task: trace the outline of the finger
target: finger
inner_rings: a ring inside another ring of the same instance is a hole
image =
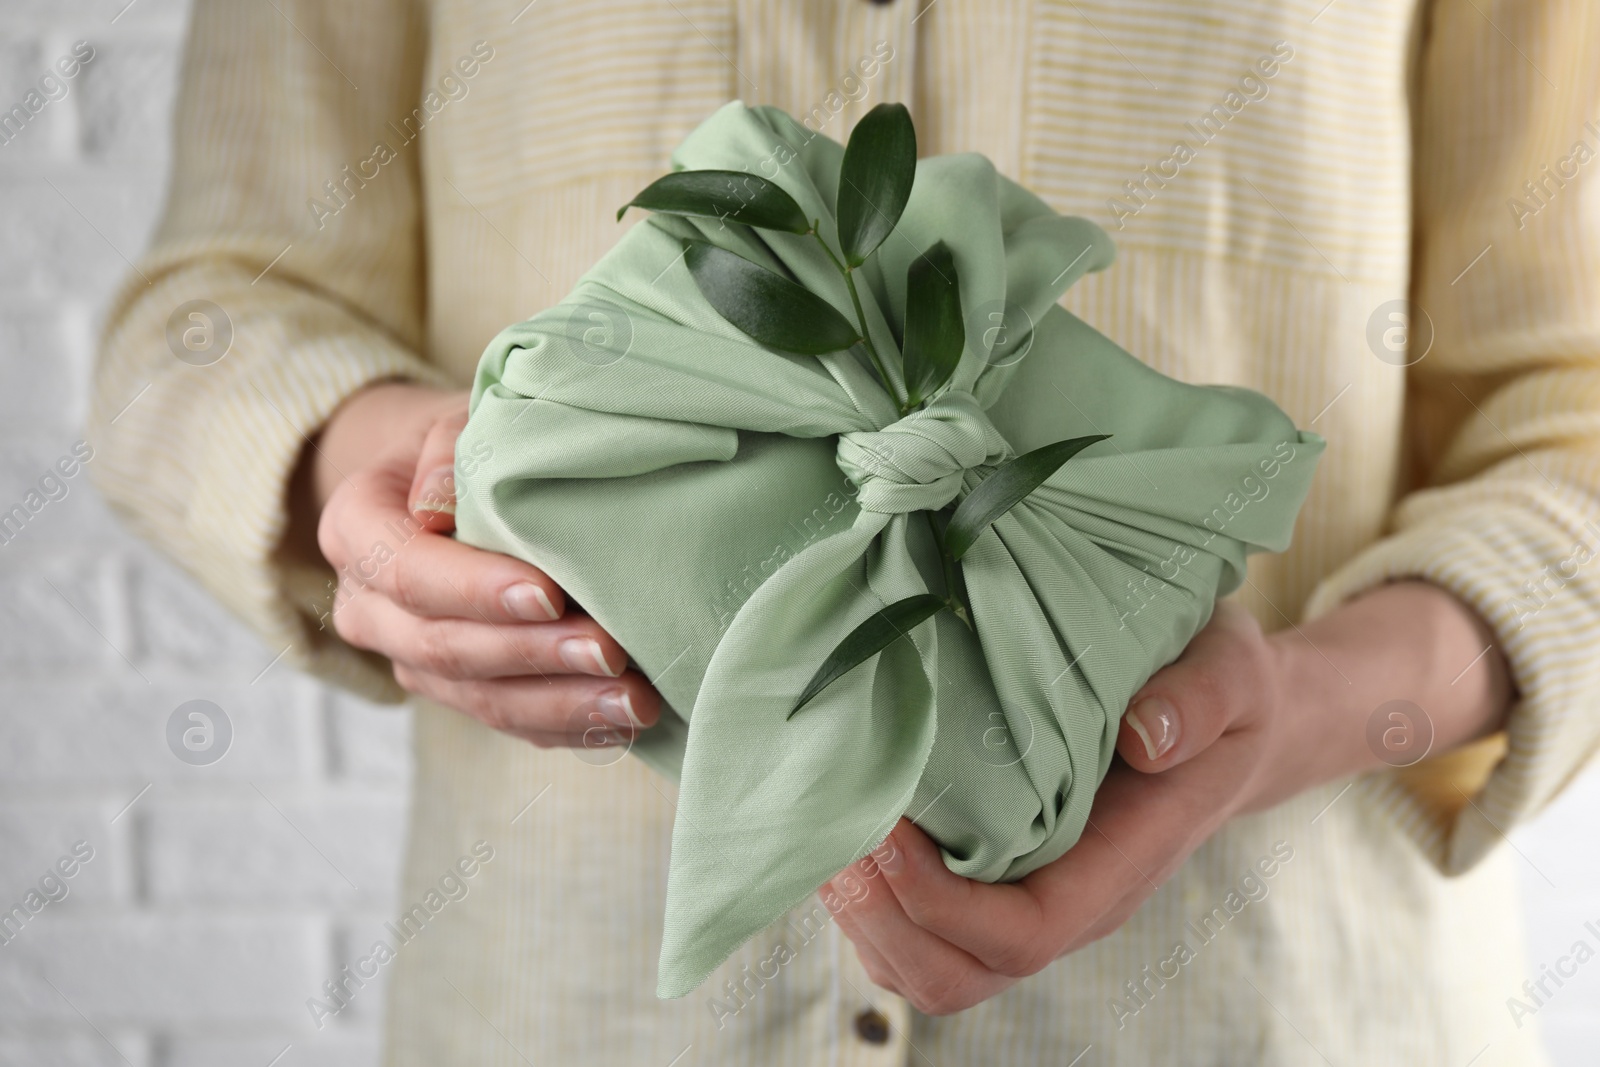
[[[885,959],[868,940],[851,938],[851,941],[864,970],[874,985],[898,996],[904,997],[903,986],[899,977]]]
[[[904,997],[902,981],[894,968],[865,935],[852,915],[839,888],[833,881],[819,889],[819,896],[854,947],[865,971],[877,986]]]
[[[456,681],[526,676],[575,674],[607,678],[621,677],[628,664],[627,652],[590,617],[577,613],[549,623],[492,624],[468,619],[432,619],[415,616],[384,597],[371,593],[348,600],[334,615],[335,630],[351,644],[383,654],[393,660]]]
[[[890,836],[893,850],[879,850],[877,867],[906,917],[920,928],[969,955],[991,971],[1016,978],[1035,973],[1054,959],[1056,954],[1044,939],[1046,921],[1035,896],[1017,885],[979,883],[956,875],[945,866],[938,846],[909,820],[902,819]]]
[[[513,557],[473,548],[425,529],[407,512],[405,500],[409,475],[386,464],[356,476],[346,490],[332,498],[319,527],[319,545],[341,575],[341,582],[362,589],[377,589],[413,614],[429,617],[456,617],[494,623],[545,621],[561,616],[565,598],[556,583],[538,569]]]
[[[455,681],[397,663],[393,669],[397,682],[408,691],[468,714],[497,730],[532,739],[542,735],[559,734],[593,737],[596,732],[619,731],[625,740],[631,740],[633,730],[644,729],[659,721],[660,698],[644,677],[632,671],[617,679],[603,682],[570,675],[541,678],[511,678],[488,681]]]
[[[1178,660],[1156,673],[1132,698],[1120,726],[1117,750],[1131,767],[1147,773],[1162,771],[1185,762],[1209,747],[1254,704],[1251,689],[1264,679],[1266,650],[1257,624],[1247,611],[1230,601],[1219,602],[1210,623],[1195,636]]]
[[[455,444],[467,421],[467,410],[464,406],[434,422],[426,436],[415,464],[413,478],[407,497],[408,509],[427,529],[441,532],[453,530],[456,504],[455,463]]]
[[[1007,983],[967,953],[909,919],[895,895],[880,879],[872,879],[868,891],[845,908],[857,931],[853,941],[870,944],[897,977],[903,993],[922,1012],[935,1015],[950,1014],[987,998]],[[858,875],[867,876],[872,868],[867,864],[857,864],[854,869]]]

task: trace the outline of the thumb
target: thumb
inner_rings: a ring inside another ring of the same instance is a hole
[[[1227,600],[1218,603],[1210,621],[1191,641],[1177,660],[1156,673],[1131,699],[1118,733],[1117,752],[1136,770],[1147,773],[1163,771],[1187,761],[1212,745],[1248,702],[1240,687],[1254,685],[1255,675],[1250,669],[1251,651],[1262,643],[1260,627],[1244,608]]]
[[[461,408],[437,419],[428,430],[418,457],[408,498],[408,511],[428,530],[441,533],[453,530],[456,503],[455,462],[455,444],[467,420],[467,412],[464,403]]]

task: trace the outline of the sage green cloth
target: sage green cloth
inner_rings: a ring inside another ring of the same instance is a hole
[[[684,996],[736,948],[879,843],[905,813],[940,843],[949,869],[977,880],[1013,880],[1062,855],[1079,837],[1130,695],[1181,650],[1243,577],[1247,554],[1285,549],[1323,445],[1261,395],[1235,388],[1189,386],[1152,371],[1055,303],[1080,275],[1109,266],[1114,248],[1097,225],[1060,215],[974,154],[923,159],[901,224],[861,274],[865,315],[879,351],[897,353],[908,263],[940,238],[953,249],[969,341],[948,393],[903,419],[858,356],[792,357],[760,348],[709,307],[683,264],[683,237],[699,236],[793,277],[853,318],[847,289],[815,239],[655,215],[632,227],[562,303],[504,331],[483,354],[458,455],[458,537],[537,564],[617,638],[671,706],[631,750],[680,783],[658,981],[660,996]],[[937,556],[922,509],[937,509],[973,488],[994,463],[1053,441],[1101,432],[1114,435],[1080,454],[985,533],[963,560],[977,634],[945,612],[844,677],[788,721],[795,696],[844,635],[886,604],[939,587]],[[748,170],[783,185],[837,248],[830,215],[843,148],[778,111],[733,102],[714,113],[673,154],[676,168]]]

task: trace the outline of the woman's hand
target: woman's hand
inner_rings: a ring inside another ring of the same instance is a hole
[[[589,617],[568,607],[561,589],[539,569],[511,557],[466,546],[447,536],[454,529],[456,440],[466,422],[468,395],[399,383],[371,385],[340,406],[308,456],[307,495],[318,512],[316,543],[339,577],[331,623],[350,644],[388,656],[400,686],[542,747],[583,746],[597,729],[612,734],[654,724],[659,714],[659,697],[645,678],[627,668],[627,653]]]
[[[1072,951],[1113,932],[1214,832],[1236,814],[1268,808],[1309,787],[1383,765],[1366,740],[1371,713],[1390,699],[1410,699],[1426,710],[1434,731],[1433,752],[1446,751],[1498,729],[1512,698],[1507,670],[1487,628],[1471,610],[1437,587],[1417,581],[1382,587],[1301,628],[1267,637],[1244,609],[1225,601],[1177,661],[1156,674],[1133,699],[1118,738],[1118,756],[1096,795],[1083,837],[1066,855],[1013,884],[984,884],[956,876],[945,867],[936,844],[905,818],[875,854],[843,872],[822,892],[873,980],[929,1014],[950,1014],[981,1002]]]

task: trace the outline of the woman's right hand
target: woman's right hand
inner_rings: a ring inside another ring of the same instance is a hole
[[[388,656],[400,686],[542,747],[594,745],[595,729],[623,733],[656,723],[660,698],[645,677],[627,668],[627,654],[592,618],[567,605],[562,590],[542,571],[513,557],[470,547],[453,539],[455,441],[467,420],[467,394],[390,381],[367,387],[340,406],[308,455],[310,507],[317,509],[317,545],[339,576],[331,623],[346,642]]]

